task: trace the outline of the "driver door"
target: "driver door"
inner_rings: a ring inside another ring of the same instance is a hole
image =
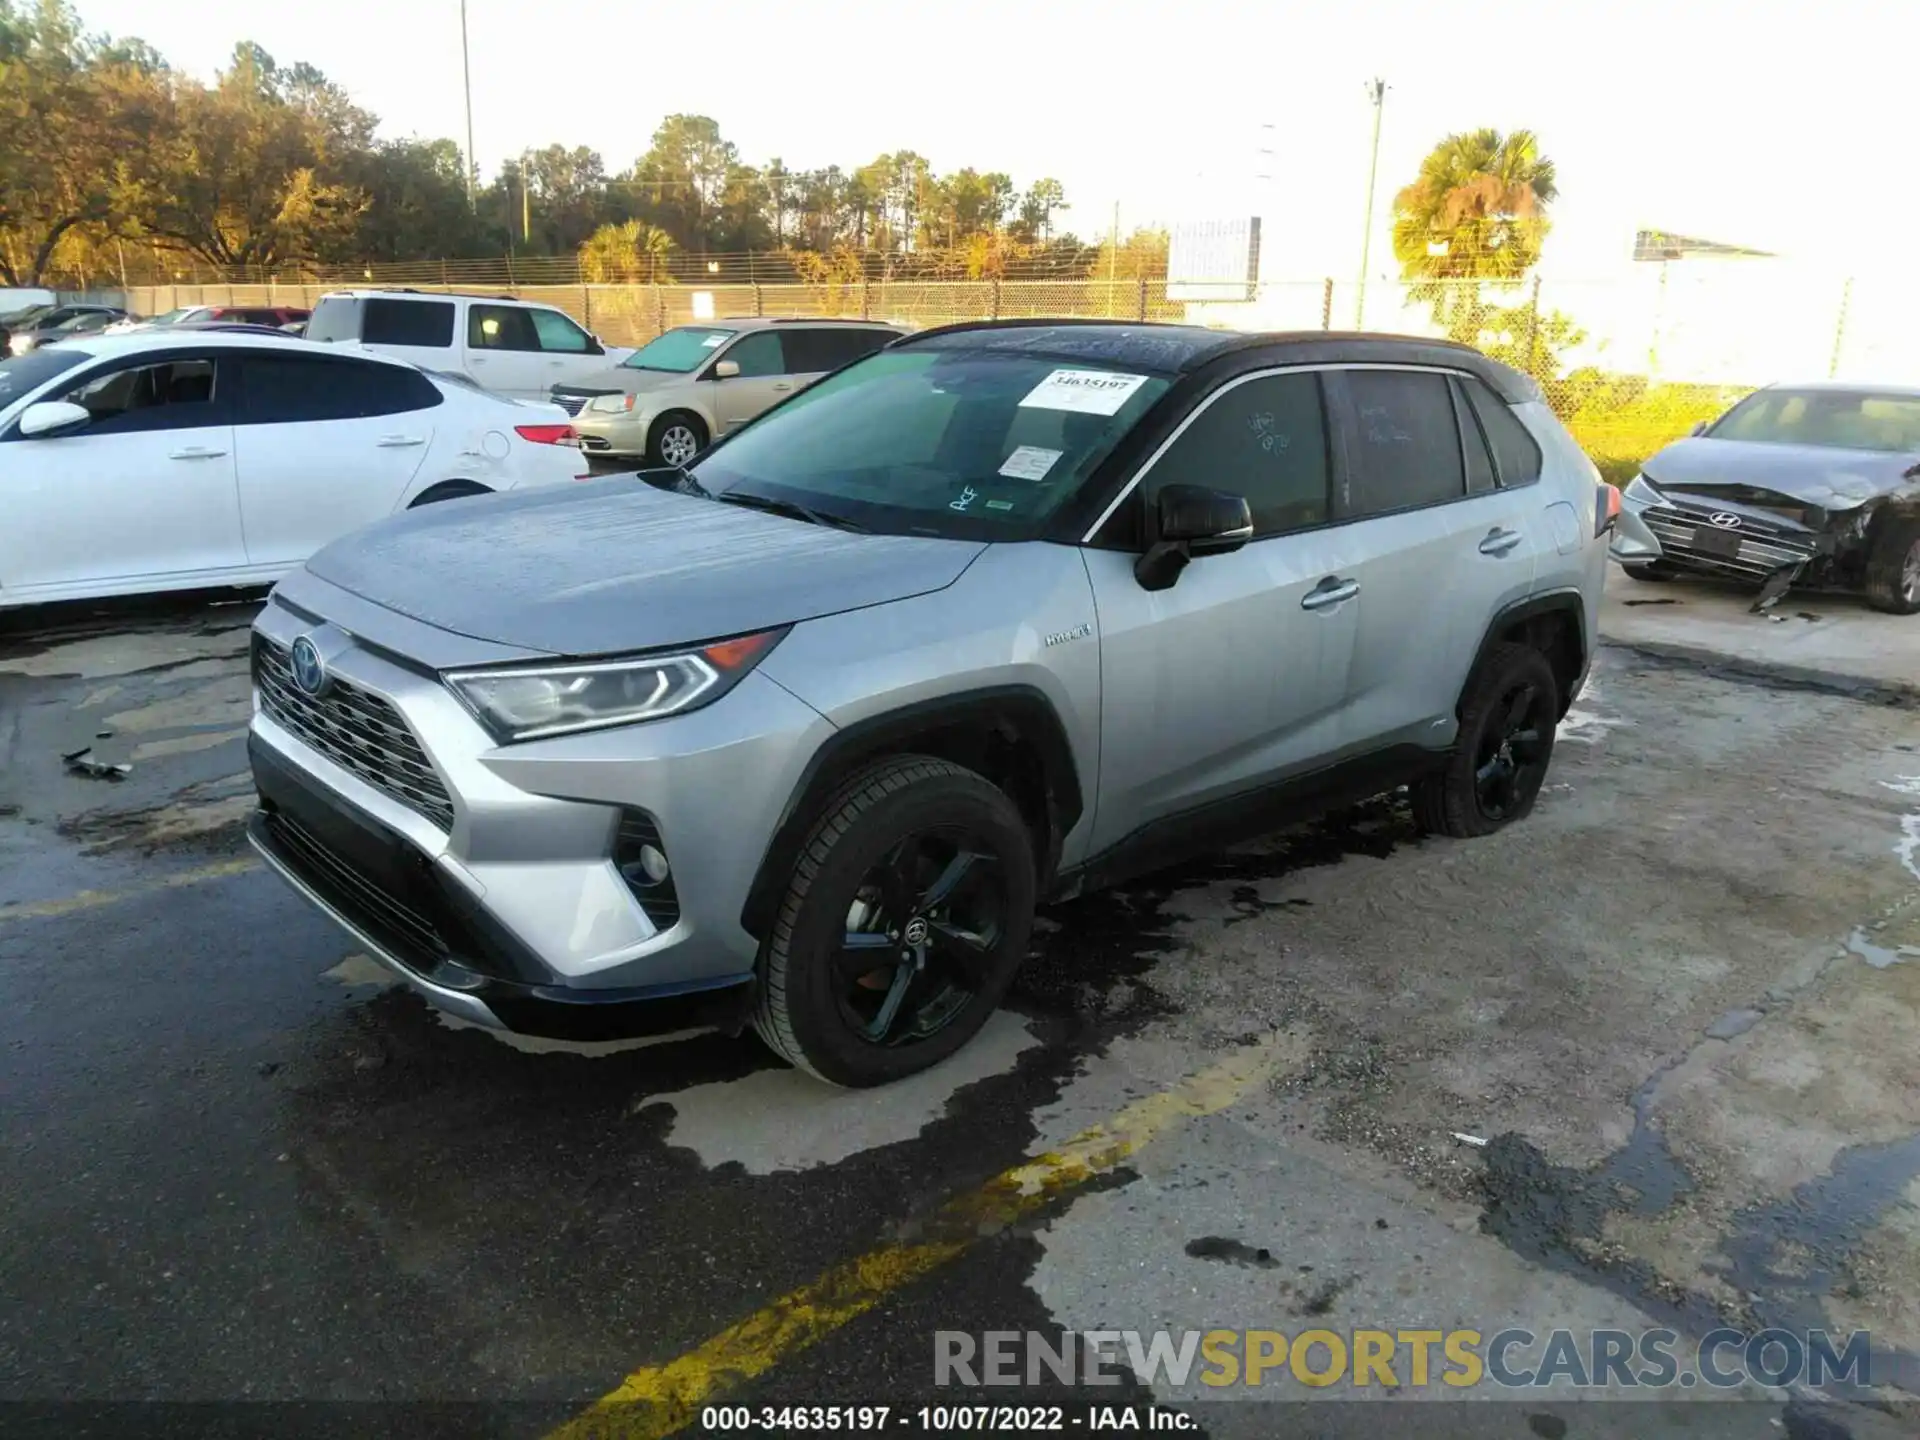
[[[10,592],[105,593],[142,587],[140,582],[198,574],[210,577],[246,566],[227,393],[232,379],[226,363],[210,355],[183,356],[175,352],[160,360],[95,370],[54,398],[81,405],[93,418],[82,427],[25,439],[15,430],[0,440],[0,507],[0,582]]]
[[[1147,467],[1117,519],[1130,544],[1084,551],[1096,600],[1102,657],[1101,760],[1093,849],[1103,850],[1148,827],[1203,824],[1211,807],[1252,798],[1276,780],[1307,769],[1338,748],[1358,621],[1356,606],[1338,587],[1338,558],[1330,548],[1331,469],[1320,377],[1305,371],[1271,372],[1231,381],[1206,398]],[[1236,552],[1194,559],[1169,589],[1148,592],[1134,576],[1146,514],[1167,482],[1194,484],[1242,494],[1253,512],[1254,538]]]

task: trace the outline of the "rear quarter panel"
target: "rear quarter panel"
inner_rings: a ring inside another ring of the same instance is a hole
[[[1543,450],[1542,501],[1563,503],[1573,510],[1574,542],[1570,548],[1542,549],[1533,586],[1536,595],[1575,590],[1580,596],[1588,667],[1599,642],[1598,616],[1605,586],[1608,536],[1595,534],[1597,505],[1606,483],[1593,463],[1546,404],[1536,401],[1513,408]]]

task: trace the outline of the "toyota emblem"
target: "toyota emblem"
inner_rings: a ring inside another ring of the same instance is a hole
[[[302,636],[294,641],[290,653],[290,667],[293,680],[298,689],[309,697],[317,698],[324,694],[332,680],[317,648],[309,637]]]
[[[1741,519],[1738,515],[1726,512],[1715,512],[1710,517],[1710,522],[1714,527],[1725,530],[1738,529],[1742,523]]]

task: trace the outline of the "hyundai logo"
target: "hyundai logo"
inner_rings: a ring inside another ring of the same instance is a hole
[[[1726,530],[1738,529],[1743,524],[1740,516],[1726,512],[1715,512],[1710,517],[1710,522],[1714,527]]]
[[[318,698],[329,688],[331,681],[324,662],[317,648],[309,637],[301,636],[294,641],[290,653],[290,667],[293,680],[298,689],[310,697]]]

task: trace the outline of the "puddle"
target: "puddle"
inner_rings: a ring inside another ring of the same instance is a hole
[[[944,1115],[957,1090],[1013,1069],[1021,1053],[1040,1042],[1018,1016],[1002,1009],[954,1056],[931,1069],[886,1086],[868,1090],[838,1090],[796,1069],[768,1069],[735,1079],[640,1098],[631,1108],[635,1115],[661,1105],[672,1109],[664,1137],[669,1145],[692,1149],[709,1169],[732,1162],[754,1175],[828,1167],[858,1154],[918,1137],[928,1124]]]
[[[1825,1302],[1835,1289],[1848,1282],[1848,1264],[1886,1211],[1903,1202],[1909,1186],[1920,1173],[1920,1132],[1888,1145],[1854,1147],[1838,1154],[1828,1172],[1797,1187],[1786,1199],[1759,1203],[1737,1213],[1720,1248],[1726,1265],[1712,1268],[1751,1300],[1760,1323],[1799,1330],[1830,1329]],[[1920,1355],[1875,1345],[1871,1367],[1874,1384],[1920,1393]]]
[[[1920,810],[1901,818],[1902,837],[1895,845],[1895,852],[1903,866],[1920,881]],[[1920,798],[1920,776],[1903,776],[1894,781],[1881,782],[1884,787],[1899,794]]]
[[[1192,1239],[1184,1246],[1184,1253],[1189,1257],[1229,1264],[1246,1268],[1270,1269],[1279,1267],[1280,1263],[1266,1247],[1254,1248],[1236,1239],[1214,1236]]]
[[[1909,959],[1920,959],[1920,946],[1902,944],[1890,946],[1879,944],[1869,939],[1866,931],[1860,927],[1856,927],[1845,942],[1846,949],[1877,969],[1885,969]]]

